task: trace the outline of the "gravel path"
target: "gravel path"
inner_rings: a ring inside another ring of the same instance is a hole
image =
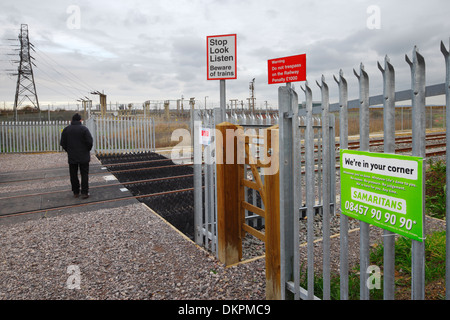
[[[125,207],[72,214],[21,223],[11,226],[0,226],[0,299],[264,299],[264,259],[230,268],[225,268],[211,256],[174,230],[142,204],[138,203]],[[79,289],[76,288],[76,273],[69,270],[79,270]]]

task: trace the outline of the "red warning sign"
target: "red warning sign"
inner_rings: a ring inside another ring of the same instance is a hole
[[[306,81],[306,54],[298,55],[280,58],[268,60],[268,84],[285,83],[289,82]]]

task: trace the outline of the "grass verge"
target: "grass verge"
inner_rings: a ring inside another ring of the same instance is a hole
[[[426,299],[443,299],[445,294],[445,242],[446,234],[444,230],[440,232],[436,232],[428,236],[425,242],[425,271]],[[411,240],[401,236],[396,240],[395,247],[395,273],[396,299],[410,299],[411,275]],[[381,276],[379,289],[375,288],[370,290],[370,300],[383,300],[383,243],[373,246],[370,255],[370,265],[379,266]],[[349,300],[360,300],[360,294],[359,265],[349,271]],[[331,300],[340,300],[340,278],[338,273],[331,274],[330,289]],[[322,299],[323,287],[323,279],[321,275],[315,275],[314,280],[314,295]],[[300,277],[300,284],[303,288],[307,288],[307,273],[303,272]]]

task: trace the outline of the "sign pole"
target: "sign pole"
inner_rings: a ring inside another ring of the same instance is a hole
[[[221,117],[220,122],[222,122],[226,121],[226,85],[225,80],[220,80],[220,113]]]

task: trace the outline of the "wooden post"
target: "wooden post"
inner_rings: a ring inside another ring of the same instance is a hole
[[[266,258],[266,299],[271,300],[281,300],[280,263],[281,260],[280,255],[280,193],[279,172],[278,168],[272,167],[269,174],[264,176],[264,186],[266,198],[266,204],[265,209],[267,213],[265,219],[265,235],[266,239],[265,244]],[[279,129],[273,127],[268,129],[267,138],[268,139],[267,146],[272,150],[271,155],[272,161],[276,161],[276,166],[278,166],[279,150]]]
[[[242,257],[242,241],[240,238],[241,231],[240,207],[238,190],[240,189],[239,165],[237,163],[237,140],[234,135],[226,134],[227,130],[236,130],[238,126],[225,122],[216,126],[216,156],[217,196],[217,212],[218,234],[218,250],[219,260],[226,265],[234,264],[240,261]],[[227,151],[231,153],[231,149],[234,153],[233,159],[227,159]]]
[[[100,96],[100,100],[101,114],[103,117],[106,116],[107,106],[106,97],[108,97],[104,94],[99,94]]]
[[[165,116],[167,121],[170,121],[170,115],[169,106],[170,102],[171,101],[168,100],[164,101],[164,108]]]

